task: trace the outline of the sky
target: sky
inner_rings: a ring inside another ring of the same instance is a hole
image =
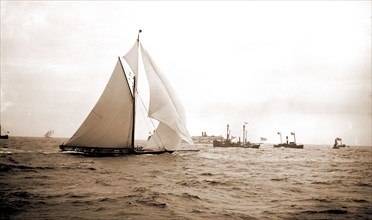
[[[42,136],[50,129],[54,129],[56,137],[71,137],[89,113],[100,96],[114,68],[118,57],[126,54],[136,40],[138,29],[142,29],[141,42],[173,85],[185,108],[190,135],[200,135],[203,131],[210,135],[225,135],[228,123],[233,136],[242,136],[242,126],[246,121],[250,141],[257,142],[264,136],[270,144],[279,142],[278,130],[285,136],[295,131],[298,143],[332,145],[336,137],[342,138],[344,144],[372,146],[371,115],[371,1],[135,1],[1,1],[1,125],[14,136]]]

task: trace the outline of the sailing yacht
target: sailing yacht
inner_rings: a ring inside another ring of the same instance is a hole
[[[0,124],[0,139],[8,139],[9,137],[7,133],[10,133],[6,131],[1,127],[1,126]]]
[[[152,154],[171,153],[180,145],[182,140],[194,145],[186,126],[186,117],[183,107],[174,90],[141,43],[139,38],[142,31],[140,29],[137,39],[132,47],[125,56],[119,57],[110,79],[100,98],[90,113],[72,137],[64,144],[60,145],[61,151],[76,152],[86,154],[102,155],[123,154]],[[152,120],[156,120],[157,126],[152,134],[145,143],[144,146],[135,146],[136,118],[136,110],[140,101],[141,97],[138,91],[139,66],[140,54],[142,58],[141,63],[144,67],[149,87],[149,103],[147,112],[147,116]]]
[[[54,134],[54,130],[48,130],[44,135],[45,138],[49,138]]]
[[[0,113],[0,139],[8,139],[9,137],[8,135],[9,131],[6,131],[1,125],[1,110]],[[1,104],[1,99],[0,102]]]

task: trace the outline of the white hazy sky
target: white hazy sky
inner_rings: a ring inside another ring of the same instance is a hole
[[[371,1],[219,1],[135,1],[1,1],[1,124],[14,136],[41,136],[49,129],[55,129],[55,136],[70,137],[80,125],[97,101],[111,74],[118,57],[124,55],[134,43],[139,28],[143,29],[142,42],[172,84],[185,106],[189,130],[192,135],[200,135],[203,130],[210,135],[225,135],[226,124],[229,123],[233,136],[241,136],[243,122],[248,122],[248,132],[252,141],[259,141],[259,137],[267,137],[269,142],[279,142],[276,132],[280,131],[286,136],[292,131],[296,132],[297,141],[306,144],[333,144],[334,137],[342,137],[344,143],[352,145],[371,145]]]

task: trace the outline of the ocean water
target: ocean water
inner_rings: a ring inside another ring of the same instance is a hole
[[[272,145],[264,145],[257,149],[231,148],[214,148],[210,145],[197,145],[199,151],[195,152],[180,151],[172,154],[105,157],[90,157],[60,153],[58,146],[67,139],[12,137],[8,140],[0,140],[0,219],[372,219],[372,147],[352,147],[344,149],[331,149],[330,146],[306,145],[304,149],[273,148]]]

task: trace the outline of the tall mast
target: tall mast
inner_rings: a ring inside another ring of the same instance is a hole
[[[134,148],[135,144],[134,142],[135,138],[135,125],[136,111],[135,113],[136,107],[136,101],[135,97],[136,91],[136,76],[134,76],[133,94],[133,113],[132,130],[132,148]]]
[[[140,34],[142,31],[143,30],[139,29],[138,37],[137,38],[138,43],[139,42],[139,38]]]
[[[119,56],[118,59],[120,63],[122,70],[124,74],[124,78],[125,77],[128,84],[129,89],[130,87],[130,86],[128,78],[125,73],[126,72],[124,68],[121,60]],[[134,147],[134,143],[133,142],[134,138],[132,136],[132,147],[131,145],[132,149]],[[132,135],[134,135],[134,128],[132,125]],[[132,98],[134,102],[134,93],[133,91],[133,95]],[[133,110],[135,109],[134,107]],[[134,113],[133,116],[135,115]],[[134,122],[133,123],[134,125]]]
[[[243,146],[245,143],[246,138],[245,135],[245,123],[243,126]]]
[[[135,73],[134,75],[133,82],[134,80],[133,87],[133,113],[132,134],[132,146],[134,149],[135,143],[135,127],[136,109],[136,97],[137,83],[137,79]],[[143,30],[139,29],[137,40],[137,49],[139,53],[139,47],[140,42],[139,40],[140,34],[142,31]],[[139,54],[138,52],[137,54],[137,63],[139,58]],[[136,70],[138,74],[138,69],[137,70]],[[137,64],[137,69],[138,67],[138,65]]]
[[[226,134],[227,138],[227,142],[229,139],[229,124],[227,124],[227,132]]]

